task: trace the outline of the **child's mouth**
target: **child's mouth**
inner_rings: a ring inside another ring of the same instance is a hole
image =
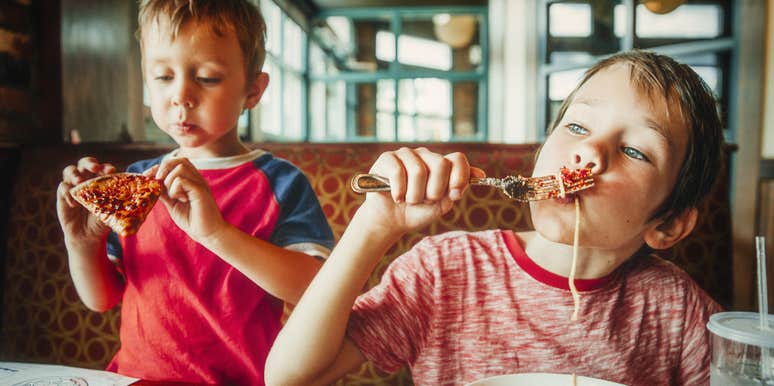
[[[194,130],[196,126],[192,124],[186,123],[179,123],[172,125],[172,130],[177,133],[180,134],[187,134]]]

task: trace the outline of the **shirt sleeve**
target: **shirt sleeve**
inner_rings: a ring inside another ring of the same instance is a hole
[[[110,231],[107,238],[107,252],[108,256],[111,256],[120,259],[123,257],[122,248],[118,235],[114,232]]]
[[[415,361],[419,354],[429,332],[432,317],[434,286],[434,277],[437,271],[436,258],[425,253],[430,252],[421,247],[423,242],[395,260],[387,269],[378,285],[359,297],[355,302],[348,326],[348,335],[366,358],[382,370],[392,372]]]
[[[317,256],[326,257],[333,246],[333,235],[329,225],[315,193],[306,176],[297,168],[287,161],[275,158],[261,167],[269,180],[280,207],[280,215],[269,240],[273,244],[287,248],[297,250]]]
[[[711,358],[711,335],[706,326],[710,316],[715,313],[721,312],[722,308],[696,285],[692,283],[692,291],[688,291],[686,298],[686,309],[683,340],[680,364],[679,385],[709,385],[709,373]]]

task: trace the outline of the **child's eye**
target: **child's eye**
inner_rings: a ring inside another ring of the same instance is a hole
[[[648,157],[643,154],[643,153],[636,149],[631,147],[623,147],[622,150],[628,157],[639,160],[648,161],[649,161]]]
[[[197,80],[202,83],[207,84],[216,84],[220,82],[220,78],[208,77],[197,77]]]
[[[567,125],[567,127],[568,131],[573,134],[578,135],[587,135],[589,134],[589,130],[579,125],[572,123],[571,123]]]
[[[166,75],[159,75],[161,76],[157,76],[153,79],[157,80],[162,81],[170,81],[172,78],[172,76]]]

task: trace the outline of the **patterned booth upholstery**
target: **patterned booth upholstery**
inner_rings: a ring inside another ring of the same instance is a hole
[[[93,368],[104,367],[118,347],[119,309],[101,314],[89,311],[80,303],[69,276],[66,255],[55,211],[55,192],[63,167],[86,155],[92,155],[123,168],[132,161],[152,157],[168,151],[169,147],[142,145],[39,145],[19,147],[0,147],[0,175],[4,183],[0,188],[0,215],[7,213],[7,223],[0,219],[0,292],[3,301],[0,310],[0,359],[63,364]],[[355,194],[349,189],[349,178],[356,173],[366,171],[381,152],[397,148],[396,144],[260,144],[263,148],[291,161],[302,169],[311,181],[336,237],[340,236],[363,197]],[[728,180],[724,175],[709,200],[701,207],[701,221],[693,235],[670,251],[670,258],[685,269],[721,304],[729,306],[731,298],[730,216],[728,202]],[[384,258],[369,281],[369,287],[375,285],[389,262],[425,235],[457,229],[480,230],[498,227],[522,230],[532,227],[527,206],[503,199],[497,190],[475,186],[452,211],[427,229],[405,236]],[[427,144],[430,149],[445,153],[456,151],[464,152],[473,164],[483,168],[491,176],[529,173],[537,145],[458,144]],[[407,371],[384,375],[367,364],[340,381],[338,385],[412,385]]]

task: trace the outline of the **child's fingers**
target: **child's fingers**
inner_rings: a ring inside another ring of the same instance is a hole
[[[184,162],[187,158],[168,158],[163,160],[160,164],[151,169],[152,171],[155,167],[155,174],[154,178],[160,181],[164,181],[170,172],[178,165]]]
[[[86,180],[95,176],[97,174],[87,171],[83,171],[79,170],[78,166],[74,165],[70,165],[63,169],[62,176],[62,180],[74,186]]]
[[[188,201],[186,190],[184,188],[183,181],[186,177],[186,165],[182,163],[177,163],[175,167],[170,171],[166,175],[163,182],[167,189],[169,197],[184,202]]]
[[[116,169],[112,164],[107,163],[101,164],[96,158],[92,157],[83,157],[78,161],[77,165],[77,169],[79,173],[89,172],[97,175],[114,173]]]
[[[471,176],[471,168],[468,160],[464,153],[456,152],[448,154],[443,157],[450,163],[449,182],[449,197],[453,200],[460,200],[465,190],[469,184],[469,180]]]
[[[62,180],[73,186],[83,181],[85,179],[79,175],[76,165],[70,165],[63,169],[62,174]]]
[[[401,162],[392,150],[388,152],[382,153],[372,167],[369,173],[380,175],[388,179],[390,186],[390,192],[392,197],[395,202],[401,202],[404,200],[406,188],[406,172]]]
[[[405,201],[410,204],[417,204],[442,200],[448,195],[454,200],[459,199],[468,183],[471,171],[466,157],[460,153],[456,153],[445,156],[433,152],[423,147],[415,149],[403,148],[382,154],[372,168],[370,172],[386,177],[389,181],[393,198],[396,202]],[[479,168],[475,173],[484,173]]]
[[[144,171],[142,174],[147,177],[153,178],[155,179],[156,174],[159,167],[158,163],[150,168]]]
[[[159,199],[165,206],[170,212],[172,207],[174,207],[177,201],[171,198],[167,195],[166,194],[162,194],[159,198]]]
[[[116,172],[116,170],[117,170],[115,166],[109,163],[104,163],[106,164],[102,164],[102,173],[100,174],[112,174]]]
[[[183,158],[171,158],[167,159],[164,159],[159,165],[155,166],[155,174],[154,178],[160,181],[164,181],[171,170],[180,163],[182,162]]]
[[[425,197],[429,172],[427,166],[424,161],[419,155],[416,150],[409,149],[404,147],[396,151],[395,155],[399,160],[405,170],[406,179],[405,200],[407,204],[419,204],[425,202]]]
[[[169,197],[185,202],[190,201],[189,192],[199,189],[208,189],[207,183],[189,161],[185,159],[185,162],[176,162],[174,168],[168,172],[164,179],[164,184],[167,188]]]
[[[72,197],[70,193],[70,189],[74,186],[64,181],[61,181],[57,189],[57,193],[58,197],[62,200],[71,208],[75,208],[78,204]]]
[[[195,171],[196,170],[192,163],[186,158],[170,158],[161,162],[156,169],[155,179],[162,181],[166,180],[169,174],[180,166],[182,168],[181,171],[186,170]]]
[[[188,202],[188,197],[185,180],[185,177],[175,176],[172,180],[167,186],[168,186],[167,192],[169,197],[175,200],[182,202]],[[170,176],[175,173],[174,172],[170,174]]]
[[[77,163],[77,168],[79,172],[88,171],[96,174],[100,169],[100,165],[96,158],[92,157],[84,157],[79,159]]]
[[[486,173],[483,169],[476,167],[471,167],[471,177],[484,178],[486,177]]]
[[[450,174],[453,165],[450,161],[440,154],[432,152],[422,147],[417,149],[417,153],[421,158],[428,171],[428,175],[426,179],[425,197],[425,201],[436,202],[447,196],[450,178]]]

